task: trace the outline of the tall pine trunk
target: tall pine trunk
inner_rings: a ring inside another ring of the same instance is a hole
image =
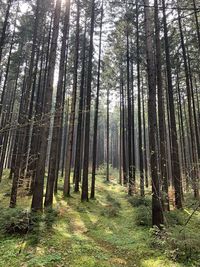
[[[79,26],[80,20],[80,3],[81,2],[77,1],[77,8],[76,29],[75,49],[74,58],[74,65],[73,82],[72,99],[71,106],[71,110],[69,122],[69,128],[67,145],[66,164],[65,169],[64,190],[63,189],[64,196],[70,196],[70,182],[71,168],[72,160],[73,148],[75,121],[76,104],[77,96],[77,89],[78,71],[79,51],[79,37],[80,31],[79,33],[80,24]]]
[[[157,160],[157,150],[156,145],[157,131],[156,126],[157,128],[156,94],[156,86],[155,67],[154,63],[153,40],[153,32],[151,24],[151,16],[149,4],[149,0],[144,0],[145,10],[145,28],[146,40],[147,62],[148,84],[149,88],[148,103],[149,130],[150,150],[151,175],[152,179],[152,224],[160,227],[164,220],[160,195],[160,183],[158,175]]]
[[[95,15],[95,0],[92,0],[91,5],[91,16],[90,35],[89,54],[88,61],[87,82],[87,86],[86,91],[87,89],[86,95],[85,116],[85,139],[84,148],[83,169],[82,188],[82,192],[81,199],[83,201],[88,201],[88,179],[89,159],[89,152],[90,132],[90,119],[91,99],[91,92],[92,76],[93,62],[92,64],[93,54],[93,37],[94,33]]]
[[[44,101],[44,107],[42,119],[46,118],[45,119],[45,123],[41,127],[40,134],[41,132],[41,144],[39,150],[39,155],[37,165],[33,195],[31,208],[35,211],[43,209],[43,196],[44,184],[45,168],[45,164],[47,151],[49,131],[50,122],[50,118],[52,103],[53,86],[55,66],[56,62],[57,43],[58,39],[59,27],[61,8],[61,0],[57,0],[55,8],[53,28],[52,36],[51,45],[49,56],[49,64],[46,85],[46,89]]]
[[[165,0],[162,0],[163,15],[164,31],[165,50],[166,62],[167,78],[168,86],[167,90],[169,102],[169,110],[170,120],[171,126],[170,124],[171,136],[172,147],[171,151],[172,167],[172,172],[175,190],[175,204],[178,209],[182,208],[182,184],[180,166],[179,158],[178,143],[178,142],[175,113],[174,101],[173,88],[172,80],[171,61],[170,56],[169,41],[167,24]]]
[[[102,43],[102,35],[103,17],[103,2],[102,0],[101,15],[100,27],[99,46],[99,51],[98,66],[97,85],[97,93],[95,107],[94,129],[93,144],[92,170],[92,174],[91,193],[91,199],[94,199],[95,195],[95,182],[96,168],[97,150],[97,138],[98,132],[97,134],[98,127],[98,123],[99,107],[99,103],[100,85],[100,79],[101,65],[101,61]]]
[[[64,92],[63,83],[64,79],[63,79],[65,72],[65,68],[66,50],[69,27],[70,2],[70,0],[66,1],[66,7],[64,19],[64,24],[62,42],[59,71],[59,77],[57,87],[56,101],[55,108],[54,120],[51,146],[49,162],[48,176],[47,181],[47,185],[44,205],[47,206],[52,206],[53,202],[53,198],[54,186],[56,179],[57,174],[56,169],[57,171],[57,165],[59,164],[58,147],[59,140],[62,127],[62,123],[63,101],[63,96],[64,98],[63,90]]]

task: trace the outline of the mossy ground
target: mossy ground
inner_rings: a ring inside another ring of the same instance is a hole
[[[136,221],[137,207],[134,208],[127,199],[127,194],[123,188],[114,181],[106,183],[103,176],[98,176],[97,185],[96,200],[92,200],[87,203],[81,203],[79,194],[72,193],[70,198],[64,199],[60,190],[54,200],[54,208],[58,214],[55,218],[48,220],[48,214],[42,216],[46,216],[46,220],[39,222],[35,230],[24,236],[10,235],[0,234],[0,267],[13,267],[24,266],[31,267],[42,266],[89,267],[119,267],[123,266],[134,267],[169,267],[196,266],[191,263],[177,263],[171,260],[160,250],[152,246],[149,226],[137,226]],[[5,174],[0,191],[0,212],[4,213],[7,208],[8,210],[9,196],[4,194],[10,191],[10,182]],[[18,206],[25,208],[29,208],[30,204],[30,198],[27,197],[18,199]],[[60,181],[60,189],[63,181]],[[146,212],[149,213],[148,206]]]

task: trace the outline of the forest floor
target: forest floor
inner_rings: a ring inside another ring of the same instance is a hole
[[[172,212],[169,218],[171,224],[171,228],[178,227],[175,232],[161,234],[154,229],[154,236],[152,237],[153,230],[150,230],[150,209],[148,202],[141,204],[139,199],[129,199],[125,190],[113,180],[107,184],[103,176],[98,176],[97,185],[96,200],[85,203],[81,203],[79,194],[72,193],[71,197],[67,199],[63,199],[61,190],[55,198],[54,212],[47,212],[41,216],[43,219],[37,221],[37,226],[35,225],[33,230],[24,235],[10,235],[0,232],[0,267],[7,267],[58,266],[69,267],[119,267],[123,266],[132,267],[171,267],[192,266],[196,267],[200,266],[200,251],[198,250],[200,245],[200,232],[199,228],[200,218],[200,213],[198,210],[187,225],[187,229],[184,228],[184,224],[192,210],[189,208],[178,215]],[[1,216],[5,221],[9,216],[9,195],[11,182],[4,176],[0,191],[0,208]],[[19,198],[18,207],[25,209],[30,208],[30,197]],[[62,182],[60,182],[59,188],[60,190]],[[176,235],[179,240],[176,243]],[[177,222],[180,226],[176,226]],[[189,230],[189,238],[187,235]]]

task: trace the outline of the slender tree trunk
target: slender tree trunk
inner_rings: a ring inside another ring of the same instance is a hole
[[[199,192],[198,177],[197,167],[197,159],[196,152],[198,153],[198,157],[200,160],[200,148],[196,149],[196,142],[198,142],[198,135],[195,143],[194,123],[192,111],[192,100],[190,84],[189,71],[187,59],[186,50],[184,39],[180,10],[179,6],[178,8],[178,18],[180,35],[181,41],[181,45],[183,57],[185,73],[186,83],[187,98],[188,104],[188,108],[189,122],[191,139],[192,147],[192,154],[193,162],[194,166],[193,167],[194,172],[193,179],[193,186],[195,198],[199,199]]]
[[[127,176],[127,171],[126,150],[126,138],[125,133],[126,135],[125,126],[125,113],[124,92],[124,85],[123,70],[121,70],[121,75],[120,73],[121,79],[121,86],[120,84],[121,90],[121,97],[122,105],[121,103],[122,113],[122,151],[123,169],[123,184],[126,185],[127,185],[128,181]]]
[[[182,185],[180,167],[179,157],[178,146],[178,142],[176,124],[175,114],[174,103],[173,89],[172,80],[171,63],[170,56],[169,43],[168,32],[166,16],[166,9],[165,0],[162,0],[163,15],[164,31],[165,50],[167,74],[168,88],[169,108],[170,118],[171,126],[170,124],[172,147],[171,153],[172,165],[172,172],[175,190],[175,204],[178,209],[182,208],[182,191],[181,193]]]
[[[148,108],[149,124],[149,129],[150,151],[151,174],[152,178],[152,224],[160,227],[164,220],[160,195],[160,183],[158,175],[157,162],[156,139],[156,135],[157,131],[156,129],[157,125],[156,108],[156,88],[155,67],[154,63],[153,44],[153,38],[152,34],[153,32],[151,24],[151,18],[149,4],[149,0],[144,0],[145,10],[145,27],[146,39],[147,61],[147,69],[148,73],[149,93]]]
[[[85,112],[86,116],[85,121],[85,141],[84,148],[83,169],[82,190],[81,200],[84,201],[88,201],[88,178],[89,158],[89,151],[90,131],[90,119],[91,99],[91,92],[92,74],[92,70],[93,66],[92,62],[93,56],[93,37],[94,33],[95,15],[95,0],[92,0],[91,5],[91,16],[90,37],[89,53],[88,62],[87,83],[86,101]]]
[[[65,119],[64,126],[63,141],[63,148],[62,157],[63,155],[62,162],[62,166],[61,177],[65,176],[64,175],[65,164],[66,160],[65,162],[66,158],[66,149],[67,141],[66,143],[68,129],[68,125],[69,109],[69,98],[67,99],[66,110]]]
[[[142,139],[142,124],[141,119],[142,121],[141,114],[141,90],[140,71],[140,51],[139,40],[140,42],[139,33],[139,16],[138,3],[136,0],[136,27],[137,35],[136,39],[137,47],[137,78],[138,96],[138,137],[139,153],[140,177],[140,194],[143,198],[145,194],[144,187],[144,177],[143,162],[143,158]]]
[[[135,145],[135,105],[134,88],[134,79],[133,60],[133,56],[131,56],[130,61],[131,66],[130,75],[130,80],[131,86],[130,84],[131,92],[131,128],[131,135],[132,135],[131,139],[132,145],[131,144],[132,150],[132,179],[134,186],[134,193],[136,190],[136,155],[135,150],[136,152]],[[133,47],[131,47],[131,50],[133,50]]]
[[[109,88],[107,88],[107,112],[106,129],[106,161],[107,159],[106,164],[107,165],[106,172],[106,180],[108,183],[110,179],[109,178],[109,171],[110,155],[110,128],[109,130],[110,124],[109,126],[110,122],[110,116],[109,112],[110,98],[109,100],[110,95]]]
[[[135,191],[135,182],[133,178],[133,164],[132,155],[134,148],[131,146],[133,146],[132,139],[132,115],[131,98],[130,79],[130,53],[129,34],[129,24],[127,19],[126,32],[126,50],[127,48],[126,55],[126,59],[127,79],[127,99],[128,123],[128,130],[127,134],[128,142],[128,166],[129,186],[129,195],[132,195]]]
[[[147,142],[146,137],[147,139],[146,129],[146,125],[145,112],[145,108],[144,91],[144,86],[142,82],[142,103],[143,119],[143,140],[144,140],[143,142],[144,146],[143,150],[144,158],[145,174],[145,185],[147,189],[149,186],[148,174],[148,170],[147,153]]]
[[[198,17],[198,10],[196,4],[196,0],[193,0],[194,14],[195,15],[196,29],[198,41],[199,53],[200,51],[200,29]]]
[[[3,24],[1,35],[0,42],[0,63],[1,65],[2,57],[3,47],[4,47],[6,36],[6,31],[8,26],[8,22],[10,13],[10,11],[12,4],[13,0],[7,0],[7,7],[5,17]]]
[[[52,206],[53,202],[53,198],[54,186],[57,174],[56,172],[59,161],[58,151],[58,146],[62,124],[61,126],[62,121],[63,103],[63,79],[65,71],[66,47],[69,29],[69,24],[70,4],[70,0],[66,1],[66,7],[64,19],[64,25],[62,41],[61,53],[60,57],[59,76],[57,87],[56,103],[55,108],[54,122],[53,129],[51,148],[50,153],[49,166],[47,184],[45,199],[45,203],[43,204],[47,207],[48,206]]]
[[[101,65],[101,61],[102,43],[102,35],[103,17],[103,2],[102,0],[101,15],[100,28],[99,47],[98,69],[97,82],[97,93],[95,107],[94,129],[93,145],[92,170],[92,175],[91,192],[91,196],[90,194],[91,199],[94,199],[95,197],[95,182],[96,168],[97,150],[97,138],[98,132],[97,134],[98,126],[98,122],[99,104],[100,84],[100,79]]]
[[[73,147],[74,133],[75,115],[76,109],[77,89],[78,70],[79,56],[79,32],[80,24],[79,26],[80,20],[80,4],[78,0],[77,5],[77,9],[76,30],[76,39],[75,43],[74,64],[73,85],[72,100],[71,107],[71,111],[69,123],[69,128],[67,146],[66,164],[65,169],[64,190],[63,189],[64,196],[70,196],[70,183],[71,167],[72,161]]]
[[[184,128],[184,122],[182,106],[181,96],[180,87],[179,74],[179,70],[177,70],[177,81],[178,99],[179,110],[180,118],[180,128],[182,144],[183,159],[184,165],[183,173],[185,174],[186,180],[186,189],[187,193],[189,189],[188,172],[187,169],[187,165],[186,152],[187,154],[186,147],[185,137]]]
[[[48,142],[49,129],[50,121],[50,116],[52,101],[53,87],[54,73],[56,61],[56,54],[58,35],[59,31],[59,27],[61,8],[61,1],[57,0],[55,9],[54,18],[52,38],[50,51],[49,58],[49,65],[47,77],[45,98],[44,103],[43,118],[47,119],[42,127],[41,131],[41,145],[39,150],[39,154],[35,179],[35,183],[33,195],[31,208],[35,211],[43,209],[43,198],[44,182],[45,168],[45,164]]]
[[[161,52],[160,31],[160,23],[158,13],[158,1],[156,0],[154,1],[155,13],[155,24],[156,46],[156,69],[157,77],[158,99],[158,106],[159,128],[159,139],[160,153],[159,157],[160,159],[161,179],[163,187],[164,192],[163,197],[163,206],[165,210],[169,210],[168,186],[167,173],[166,167],[167,165],[166,159],[167,153],[166,148],[166,144],[165,137],[166,139],[165,128],[165,110],[163,96],[164,98],[163,90],[162,77],[162,73]]]

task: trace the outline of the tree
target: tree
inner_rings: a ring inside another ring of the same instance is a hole
[[[168,32],[166,16],[166,11],[165,0],[162,0],[163,17],[164,31],[165,50],[166,64],[167,77],[168,85],[168,90],[167,88],[168,95],[169,107],[170,121],[171,125],[170,126],[171,134],[172,148],[171,152],[172,164],[172,173],[174,182],[175,192],[175,204],[178,209],[182,208],[182,195],[181,188],[182,190],[181,180],[180,165],[178,151],[178,142],[176,124],[174,105],[174,98],[173,91],[172,78],[171,65],[170,54],[169,45]]]
[[[158,2],[159,1],[155,0],[154,4],[155,8],[155,24],[156,46],[156,67],[157,77],[158,99],[158,105],[159,127],[159,138],[160,156],[159,154],[160,159],[161,179],[163,186],[164,195],[163,199],[164,203],[164,209],[169,210],[168,188],[168,184],[166,166],[167,166],[166,159],[166,154],[167,156],[165,137],[166,137],[165,130],[165,112],[164,101],[163,97],[164,97],[163,91],[162,74],[161,52],[160,31],[160,23],[158,13]]]
[[[151,173],[152,179],[152,224],[160,227],[161,224],[163,224],[163,214],[161,201],[160,190],[160,184],[158,175],[157,164],[156,138],[157,117],[155,116],[156,112],[156,95],[155,72],[153,48],[153,39],[151,21],[149,2],[148,0],[144,0],[145,10],[145,24],[146,40],[147,62],[148,84],[149,88],[148,105],[149,129],[150,150]]]
[[[63,84],[64,78],[63,80],[65,67],[66,51],[67,41],[69,29],[69,23],[70,5],[70,1],[66,2],[66,7],[64,19],[64,24],[62,42],[59,71],[59,75],[57,87],[57,91],[55,109],[54,120],[53,131],[51,147],[49,163],[48,177],[47,182],[47,186],[45,198],[45,206],[52,206],[53,202],[53,198],[54,186],[56,179],[56,178],[57,172],[56,174],[57,165],[59,165],[59,159],[60,149],[58,146],[59,141],[62,122],[63,102],[63,98],[64,96],[63,91],[64,91]]]
[[[61,1],[57,0],[55,8],[53,27],[52,37],[50,50],[49,57],[49,64],[47,77],[45,97],[44,98],[44,104],[43,117],[47,120],[46,122],[40,131],[41,133],[41,144],[39,150],[39,155],[37,165],[33,195],[31,208],[35,211],[42,210],[43,206],[43,196],[44,184],[45,166],[45,162],[48,143],[49,128],[50,116],[52,101],[53,85],[54,75],[56,60],[56,54],[58,35],[59,31],[59,27],[61,8]]]
[[[6,36],[6,31],[8,26],[8,22],[10,13],[11,5],[12,7],[13,0],[7,0],[7,5],[5,17],[3,24],[2,33],[1,31],[0,46],[0,63],[1,65],[2,57],[3,47],[4,47]]]
[[[95,195],[95,182],[96,168],[97,150],[97,136],[98,124],[99,108],[99,104],[100,86],[101,62],[102,44],[102,36],[103,18],[103,11],[104,13],[103,4],[103,0],[102,0],[101,13],[100,29],[99,44],[99,52],[98,65],[97,84],[97,93],[95,107],[94,127],[93,148],[93,154],[92,171],[92,175],[91,194],[91,199],[94,199]],[[108,155],[108,152],[107,153]]]
[[[77,89],[78,70],[79,56],[79,30],[80,10],[80,3],[81,2],[77,1],[77,9],[76,30],[75,50],[74,55],[74,65],[73,82],[72,101],[71,106],[71,110],[69,124],[69,131],[67,145],[67,150],[66,163],[65,170],[64,191],[64,196],[69,196],[70,194],[70,179],[71,167],[72,157],[73,147],[74,131],[75,115],[76,109]]]
[[[91,15],[90,36],[89,52],[88,61],[87,80],[86,99],[85,112],[86,116],[85,121],[85,137],[84,148],[83,169],[82,188],[82,192],[81,197],[82,201],[88,201],[88,177],[89,157],[89,150],[90,130],[90,119],[91,99],[91,93],[92,73],[92,69],[93,49],[93,40],[94,30],[95,10],[95,0],[91,0]]]

